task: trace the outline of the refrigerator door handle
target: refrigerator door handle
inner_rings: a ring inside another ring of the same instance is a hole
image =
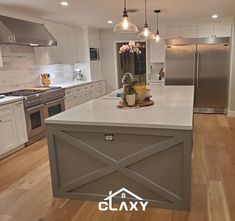
[[[196,53],[194,53],[193,67],[193,85],[195,85],[195,74],[196,60]]]
[[[197,64],[196,77],[196,86],[198,89],[199,85],[199,75],[200,61],[200,53],[198,53],[197,56]]]

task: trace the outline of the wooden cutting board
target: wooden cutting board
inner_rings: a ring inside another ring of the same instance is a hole
[[[49,88],[47,87],[35,87],[31,88],[28,88],[28,90],[35,90],[42,91],[49,90]]]

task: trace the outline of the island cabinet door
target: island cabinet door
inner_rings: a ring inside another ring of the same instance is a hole
[[[89,126],[73,126],[47,125],[48,138],[49,142],[49,153],[54,197],[61,197],[99,201],[107,197],[110,191],[117,191],[124,187],[149,202],[148,206],[167,208],[190,210],[191,163],[191,131],[173,130],[146,129],[142,128],[122,128]],[[115,196],[113,200],[118,202],[121,199]]]

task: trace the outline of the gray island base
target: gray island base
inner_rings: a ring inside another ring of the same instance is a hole
[[[94,115],[95,107],[92,111],[88,105],[96,106],[95,102],[111,102],[110,99],[100,99],[60,114],[46,120],[50,164],[51,172],[53,193],[54,197],[59,197],[82,200],[87,200],[102,201],[109,196],[110,191],[115,192],[122,188],[126,188],[140,197],[149,202],[147,207],[154,207],[181,210],[190,210],[191,180],[192,125],[192,118],[188,120],[189,124],[162,127],[158,125],[148,127],[145,123],[142,128],[140,124],[131,126],[111,125],[107,123],[96,122],[87,124],[86,117],[82,123],[79,114],[74,118],[79,119],[79,123],[75,120],[71,122],[71,115],[84,109],[91,110]],[[113,202],[121,202],[122,198],[114,197]],[[144,110],[150,113],[155,110],[151,107]],[[130,196],[125,200],[136,200]],[[193,90],[188,89],[192,96],[193,98]],[[87,111],[88,119],[91,112]],[[176,105],[172,108],[176,111]]]

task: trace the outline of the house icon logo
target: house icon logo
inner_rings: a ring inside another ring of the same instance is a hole
[[[107,197],[102,201],[98,203],[98,209],[101,211],[138,211],[140,210],[145,211],[148,204],[148,202],[125,188],[121,188],[121,189],[113,193],[111,192],[113,191],[109,191],[109,196]],[[118,207],[113,207],[113,197],[123,199]],[[134,202],[130,200],[130,201],[127,200],[127,196],[129,198],[135,198]]]

